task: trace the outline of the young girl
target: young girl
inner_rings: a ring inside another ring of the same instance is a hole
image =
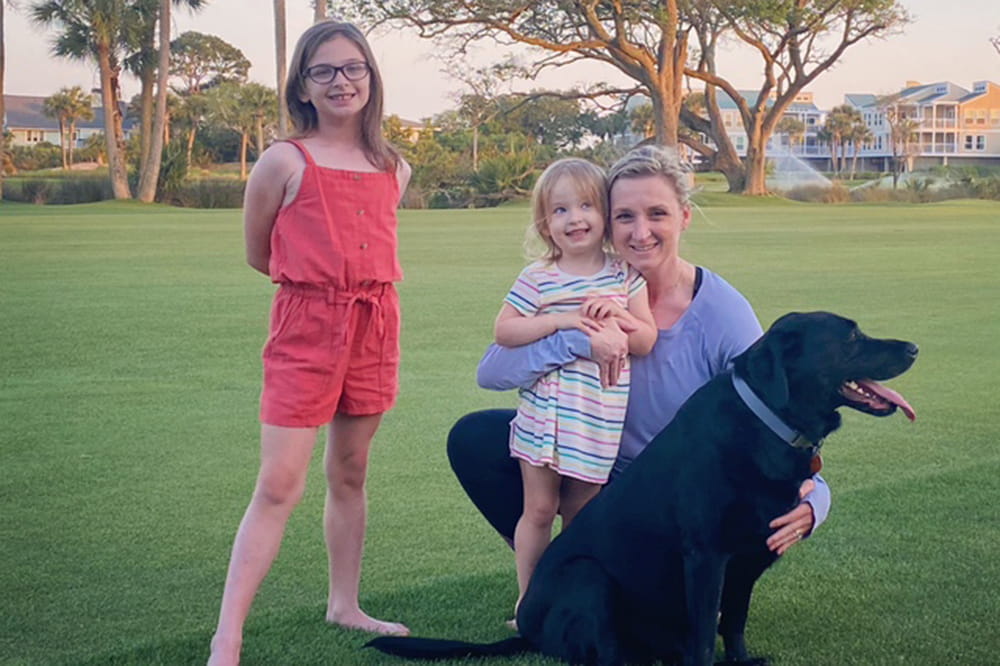
[[[210,664],[238,664],[244,621],[257,591],[278,551],[287,519],[301,497],[319,425],[330,424],[324,463],[327,481],[324,526],[329,559],[328,623],[384,634],[407,634],[406,626],[372,618],[359,609],[358,592],[366,516],[365,482],[370,444],[384,412],[392,406],[397,396],[399,351],[399,306],[393,283],[403,277],[397,260],[396,209],[410,177],[410,168],[381,135],[383,83],[372,52],[362,33],[353,25],[329,21],[314,25],[301,36],[291,60],[286,97],[297,138],[272,145],[255,165],[247,186],[244,213],[247,262],[278,284],[271,312],[269,336],[263,352],[264,379],[261,400],[261,462],[256,486],[234,542],[217,628],[211,644]]]
[[[623,262],[608,255],[607,191],[605,174],[598,167],[583,159],[565,159],[554,162],[542,173],[533,191],[534,230],[548,247],[543,257],[523,270],[506,297],[495,324],[496,343],[509,347],[531,343],[562,329],[595,330],[613,317],[629,336],[629,352],[642,355],[650,352],[657,337],[643,278]],[[629,387],[629,370],[625,362],[618,386],[602,386],[598,364],[587,359],[579,359],[546,375],[529,389],[521,389],[518,411],[511,424],[510,451],[520,462],[524,487],[524,511],[516,527],[514,540],[520,603],[539,557],[549,543],[554,517],[561,512],[564,529],[607,480],[615,459],[621,435]]]

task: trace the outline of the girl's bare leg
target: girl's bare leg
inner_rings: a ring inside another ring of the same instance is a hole
[[[261,466],[253,495],[236,534],[223,594],[217,628],[211,643],[211,652],[208,663],[213,666],[238,664],[242,641],[242,630],[252,602],[278,551],[289,515],[302,497],[309,463],[316,438],[317,428],[288,428],[263,424],[261,428]]]
[[[522,460],[520,462],[524,488],[524,509],[515,529],[514,539],[515,555],[519,593],[518,604],[524,595],[533,572],[538,561],[551,539],[552,525],[559,507],[559,491],[562,478],[549,467],[535,467]]]
[[[565,530],[583,507],[598,494],[603,486],[568,477],[564,477],[560,493],[560,512],[562,516],[562,529]]]
[[[328,485],[325,507],[324,524],[329,560],[329,593],[326,621],[340,626],[383,634],[406,635],[410,632],[405,625],[372,618],[361,610],[359,604],[359,586],[363,548],[366,526],[366,494],[365,485],[370,445],[381,419],[381,415],[353,416],[338,414],[331,423],[324,461]]]

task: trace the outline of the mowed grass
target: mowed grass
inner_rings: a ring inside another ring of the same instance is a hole
[[[203,662],[216,617],[232,538],[253,486],[257,465],[259,362],[272,286],[243,264],[240,213],[109,204],[46,208],[0,204],[0,594],[0,664],[183,664]],[[828,309],[853,317],[872,335],[911,339],[922,346],[916,367],[892,383],[918,410],[914,425],[899,415],[881,421],[849,412],[823,451],[835,505],[826,526],[763,576],[753,600],[748,639],[752,650],[779,665],[995,663],[1000,646],[996,625],[1000,558],[998,375],[1000,204],[981,202],[875,206],[754,203],[702,208],[685,236],[683,255],[720,273],[748,296],[765,325],[786,311]],[[362,605],[378,616],[406,621],[417,635],[486,640],[501,639],[516,595],[512,555],[474,510],[448,469],[444,446],[449,425],[471,409],[514,404],[514,395],[485,392],[475,386],[475,366],[491,335],[493,316],[519,268],[527,209],[516,206],[478,211],[406,211],[401,214],[404,320],[402,394],[376,437],[369,481],[370,519],[362,589]],[[326,562],[321,530],[323,482],[317,453],[305,499],[290,521],[281,553],[255,604],[246,628],[244,664],[396,664],[361,648],[367,637],[325,626]],[[474,663],[549,664],[549,660],[527,657]]]

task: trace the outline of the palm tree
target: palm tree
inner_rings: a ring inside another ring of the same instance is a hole
[[[63,88],[43,101],[43,114],[58,119],[62,152],[63,168],[68,169],[73,165],[73,149],[75,142],[76,124],[77,120],[91,120],[94,116],[92,106],[89,98],[78,85],[71,88]]]
[[[314,22],[325,20],[327,15],[327,0],[314,0]]]
[[[833,108],[827,117],[825,127],[831,139],[831,157],[833,165],[833,171],[839,175],[843,170],[843,166],[846,161],[846,138],[854,125],[861,121],[861,113],[851,105],[843,104]]]
[[[272,90],[258,84],[239,85],[231,82],[225,82],[205,93],[208,110],[208,116],[218,123],[238,132],[241,138],[240,157],[240,176],[242,180],[247,180],[247,153],[251,135],[256,134],[258,138],[258,147],[262,149],[263,139],[263,126],[267,122],[277,97]]]
[[[5,70],[4,11],[6,5],[14,6],[12,2],[4,2],[4,0],[0,0],[0,201],[2,201],[4,170],[4,166],[7,162],[6,144],[3,127],[3,118],[5,118],[5,104],[4,100],[5,88],[4,78]]]
[[[43,26],[56,28],[59,32],[53,43],[53,54],[74,59],[96,61],[99,69],[109,172],[115,199],[126,199],[131,197],[128,180],[124,133],[122,126],[119,79],[124,50],[135,30],[130,4],[124,0],[44,0],[31,3],[29,11],[34,22]]]
[[[857,166],[859,150],[867,142],[872,140],[873,134],[870,128],[862,121],[861,122],[859,113],[859,122],[855,123],[850,129],[846,137],[850,142],[852,146],[852,159],[850,176],[850,180],[854,180],[857,172]]]
[[[288,133],[288,115],[285,103],[285,88],[287,72],[286,33],[286,21],[285,0],[273,0],[275,36],[277,77],[278,109],[278,138],[285,138]]]
[[[159,0],[130,0],[133,7],[133,15],[136,25],[127,48],[132,52],[125,60],[125,67],[138,78],[141,84],[139,109],[140,127],[140,145],[139,168],[141,174],[147,172],[153,133],[155,96],[154,85],[157,81],[159,50],[155,43],[156,33],[160,12]],[[202,9],[206,4],[205,0],[173,0],[173,6],[185,6],[192,11]]]
[[[779,135],[783,135],[787,136],[788,142],[788,152],[793,154],[795,146],[801,142],[805,135],[806,129],[805,123],[800,119],[793,116],[784,116],[777,124],[775,128],[775,133]]]
[[[159,55],[157,69],[157,85],[156,106],[151,131],[148,154],[141,164],[138,198],[142,202],[151,203],[155,196],[161,162],[165,131],[170,55],[170,26],[171,0],[159,0],[158,20],[160,33],[159,40]]]

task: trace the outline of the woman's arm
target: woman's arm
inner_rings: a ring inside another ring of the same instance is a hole
[[[590,334],[574,329],[561,330],[536,342],[516,347],[508,347],[492,344],[486,351],[478,366],[477,381],[480,387],[492,390],[504,390],[529,387],[546,374],[579,358],[589,358],[600,364],[602,378],[607,377],[610,386],[616,384],[621,368],[621,358],[627,353],[627,337],[617,325],[610,325]]]

